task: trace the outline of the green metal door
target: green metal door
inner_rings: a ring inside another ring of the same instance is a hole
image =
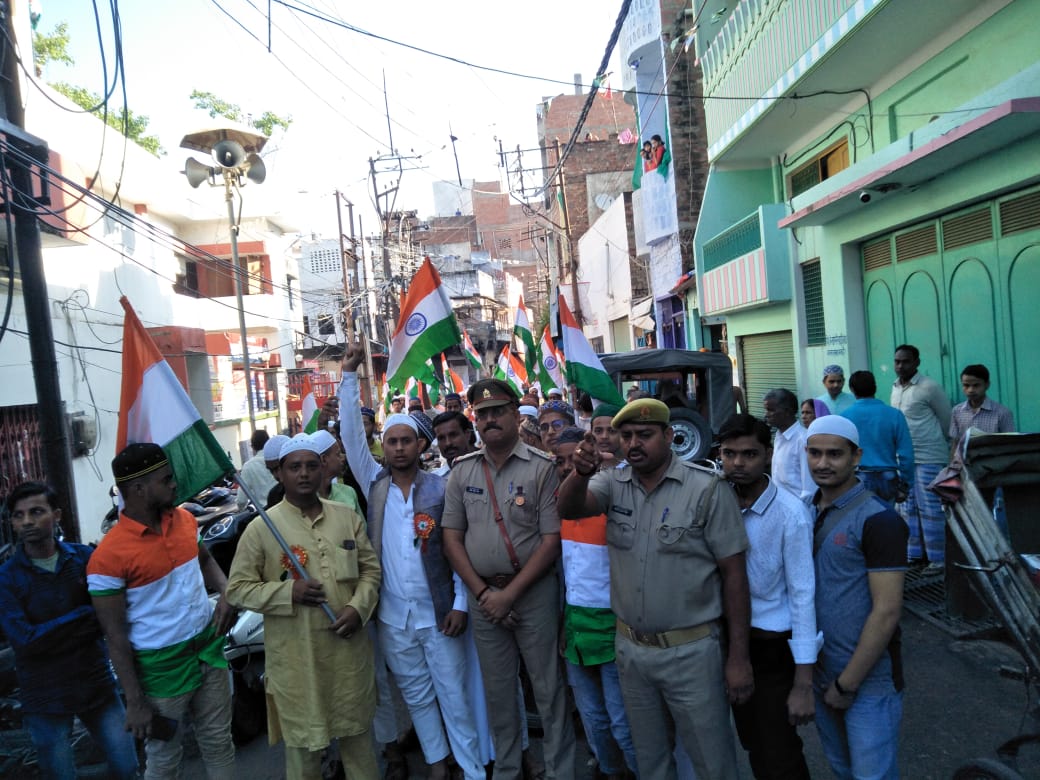
[[[786,388],[797,394],[797,387],[792,331],[775,332],[742,336],[739,341],[743,372],[743,384],[750,414],[759,417],[763,417],[762,398],[768,390],[776,388]]]

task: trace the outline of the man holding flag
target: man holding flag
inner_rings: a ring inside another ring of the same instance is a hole
[[[226,578],[204,545],[199,544],[196,517],[174,504],[178,487],[168,454],[155,443],[133,443],[120,450],[111,465],[124,505],[119,521],[103,539],[87,565],[87,585],[108,645],[110,657],[126,697],[126,727],[137,739],[144,739],[147,761],[145,780],[178,777],[182,754],[182,720],[190,710],[196,739],[210,780],[232,780],[235,753],[231,735],[231,690],[223,652],[223,636],[229,628],[234,614],[224,597]],[[207,587],[221,594],[215,610],[209,604]]]

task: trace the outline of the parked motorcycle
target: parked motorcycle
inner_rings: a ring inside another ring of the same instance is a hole
[[[248,743],[266,728],[266,701],[264,685],[265,656],[263,615],[246,609],[239,616],[227,636],[224,652],[232,677],[232,738],[236,745]],[[202,541],[223,571],[227,574],[244,529],[259,515],[256,509],[250,506],[244,510],[217,520],[203,534]]]

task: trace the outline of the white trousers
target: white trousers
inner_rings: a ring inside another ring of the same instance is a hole
[[[451,752],[468,780],[482,780],[486,777],[484,765],[480,762],[476,727],[467,692],[467,672],[466,649],[463,637],[447,637],[435,627],[416,629],[410,614],[405,629],[399,629],[379,621],[379,640],[387,663],[407,705],[427,763],[432,764],[445,758]]]

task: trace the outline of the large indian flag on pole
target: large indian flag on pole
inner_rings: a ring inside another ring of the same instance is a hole
[[[462,337],[447,294],[443,287],[438,273],[427,257],[413,279],[402,306],[398,327],[392,339],[387,370],[387,381],[391,388],[403,388],[409,378],[422,376],[428,360],[449,347],[461,343]]]
[[[564,296],[559,295],[559,306],[563,347],[566,358],[566,378],[580,390],[584,390],[596,400],[623,406],[625,402],[614,381],[607,372],[586,338],[567,305]]]
[[[318,420],[320,413],[309,376],[304,376],[302,384],[302,402],[301,417],[304,424],[303,431],[308,434],[315,433],[318,428]]]
[[[462,331],[463,338],[462,349],[464,355],[470,363],[479,373],[483,368],[483,361],[479,353],[473,345],[471,340],[466,331]]]
[[[563,371],[559,354],[551,338],[549,326],[545,325],[539,348],[539,375],[542,391],[546,392],[553,388],[564,390],[565,383]]]
[[[121,451],[127,444],[151,442],[163,447],[169,459],[178,485],[176,502],[182,502],[223,476],[235,470],[233,465],[194,406],[185,390],[136,315],[126,296],[119,300],[125,312],[123,340],[122,381],[116,451]]]
[[[513,333],[524,347],[525,367],[529,375],[534,374],[537,366],[535,342],[528,314],[521,294],[519,300],[514,322]]]

